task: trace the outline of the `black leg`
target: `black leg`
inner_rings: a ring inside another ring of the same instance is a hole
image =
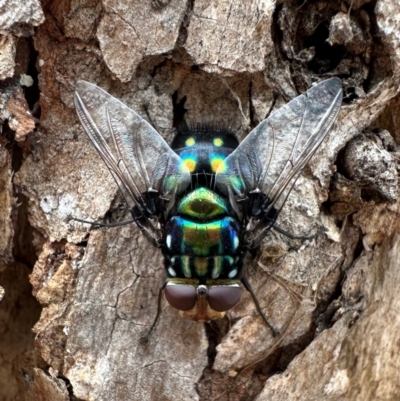
[[[167,283],[167,281],[165,281],[161,287],[160,287],[158,295],[157,308],[157,312],[154,320],[147,334],[144,339],[147,342],[151,335],[159,319],[161,313],[161,309],[162,297],[163,291]]]
[[[73,220],[74,221],[80,222],[85,224],[89,224],[95,227],[109,227],[107,228],[117,227],[134,223],[136,224],[146,237],[155,247],[159,248],[163,245],[162,241],[162,237],[160,234],[157,239],[153,234],[155,231],[158,235],[159,233],[152,227],[147,218],[142,215],[135,216],[136,206],[131,212],[134,218],[126,221],[113,223],[102,223],[75,218],[71,216],[68,216],[67,219],[69,221]]]
[[[314,234],[311,236],[297,236],[283,229],[274,223],[272,226],[273,230],[274,229],[280,233],[291,239],[298,240],[307,240],[315,238],[318,235],[319,231],[319,230]]]
[[[75,218],[71,216],[67,216],[67,221],[75,221],[80,222],[85,224],[89,224],[93,226],[102,227],[114,227],[121,226],[129,224],[135,223],[135,221],[134,219],[121,222],[113,223],[102,223]]]
[[[265,324],[268,326],[272,333],[273,337],[277,337],[280,335],[279,331],[272,326],[268,321],[260,306],[258,301],[249,283],[245,277],[241,277],[241,281],[247,291],[250,293],[254,303],[257,311],[262,318]]]

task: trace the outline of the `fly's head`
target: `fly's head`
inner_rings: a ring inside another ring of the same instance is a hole
[[[182,316],[197,322],[207,322],[224,317],[227,311],[233,308],[238,302],[241,296],[242,290],[237,280],[215,280],[205,284],[200,284],[198,280],[180,279],[169,279],[164,290],[165,296],[169,304],[174,308],[179,310]]]

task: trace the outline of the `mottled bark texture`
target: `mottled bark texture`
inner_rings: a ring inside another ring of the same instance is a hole
[[[222,0],[24,0],[0,1],[0,365],[0,401],[227,400],[289,401],[296,400],[400,400],[399,360],[400,256],[398,184],[400,130],[400,6],[398,0],[320,1]],[[109,229],[98,229],[66,219],[71,214],[80,219],[117,221],[129,217],[114,182],[82,130],[72,105],[75,82],[81,78],[99,85],[150,121],[168,142],[181,121],[229,127],[242,139],[260,120],[317,81],[335,76],[342,79],[345,99],[337,123],[303,173],[279,218],[281,227],[298,235],[318,234],[310,240],[291,240],[273,231],[263,243],[258,259],[246,259],[247,276],[269,321],[283,333],[275,340],[256,312],[248,293],[224,320],[200,325],[183,319],[163,302],[161,319],[147,342],[142,341],[155,317],[158,291],[164,275],[162,258],[133,225]]]

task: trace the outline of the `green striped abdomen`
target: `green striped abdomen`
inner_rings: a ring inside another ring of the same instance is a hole
[[[239,241],[240,225],[235,219],[227,215],[227,207],[225,201],[209,189],[201,187],[188,194],[180,203],[178,209],[179,215],[171,218],[166,225],[167,236],[166,241],[167,250],[166,255],[167,271],[171,277],[194,278],[204,279],[209,278],[215,279],[220,278],[233,278],[238,274],[237,264],[239,259],[240,239]]]

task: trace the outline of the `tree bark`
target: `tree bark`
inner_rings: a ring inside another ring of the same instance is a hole
[[[326,2],[254,0],[148,0],[58,0],[5,0],[0,11],[0,277],[0,400],[105,400],[260,400],[349,400],[393,400],[400,398],[398,343],[400,298],[398,294],[400,249],[398,186],[399,157],[400,57],[400,6],[396,0]],[[97,229],[69,220],[67,216],[96,221],[119,221],[129,217],[115,183],[79,124],[72,102],[76,80],[83,79],[98,85],[146,118],[168,142],[181,122],[231,128],[241,139],[264,118],[315,83],[332,76],[341,78],[345,97],[337,122],[300,177],[277,223],[295,235],[318,235],[308,240],[291,240],[274,231],[264,240],[257,258],[246,258],[246,274],[269,321],[283,333],[275,339],[258,315],[248,293],[225,319],[202,325],[183,319],[163,301],[161,318],[148,341],[144,341],[157,311],[157,296],[165,274],[161,253],[150,245],[135,225]]]

